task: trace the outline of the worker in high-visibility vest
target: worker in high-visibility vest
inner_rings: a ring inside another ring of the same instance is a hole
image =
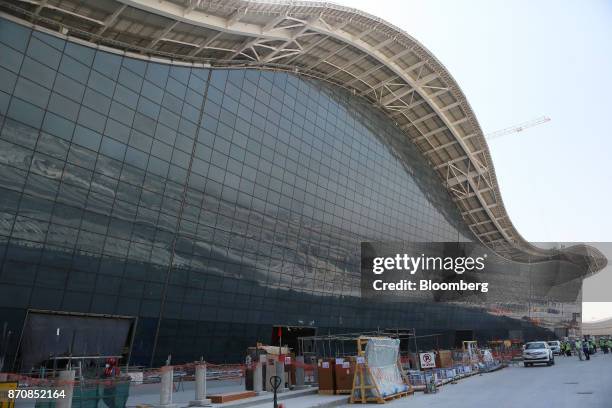
[[[602,351],[603,351],[605,355],[607,352],[606,340],[602,337],[599,340],[599,346]]]
[[[608,338],[607,342],[606,342],[608,350],[610,351],[608,352],[612,352],[612,338]]]

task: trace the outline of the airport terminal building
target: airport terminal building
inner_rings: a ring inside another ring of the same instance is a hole
[[[42,1],[0,0],[0,359],[0,370],[33,370],[46,360],[67,354],[123,355],[122,364],[161,365],[171,353],[173,363],[201,358],[217,363],[241,361],[248,345],[275,342],[279,326],[283,335],[362,331],[380,328],[414,328],[419,333],[439,333],[444,345],[467,339],[555,337],[569,334],[580,323],[582,279],[606,263],[591,247],[580,248],[581,257],[540,249],[523,240],[505,211],[485,138],[470,107],[454,79],[429,51],[403,31],[373,16],[329,3],[171,0],[60,0]],[[537,279],[539,267],[507,275],[509,291],[521,286],[506,304],[474,309],[450,304],[384,303],[359,298],[361,241],[401,241],[480,242],[507,260],[511,270],[523,270],[530,261],[571,263],[573,275],[554,281],[573,296],[572,302],[550,301],[550,281]]]

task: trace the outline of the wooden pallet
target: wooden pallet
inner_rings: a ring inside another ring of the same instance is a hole
[[[318,392],[318,394],[325,395],[333,395],[335,394],[334,390],[323,390],[319,389]]]
[[[257,396],[257,393],[253,391],[242,391],[244,392],[227,393],[223,394],[209,395],[208,398],[210,398],[211,402],[216,404],[220,404],[232,401],[249,398]]]
[[[335,390],[335,394],[338,395],[350,395],[352,391],[352,389],[343,389],[341,390]]]
[[[382,398],[384,401],[385,402],[380,402],[378,403],[383,403],[389,401],[401,398],[406,397],[412,394],[411,392],[405,391],[406,392],[402,392],[384,397]]]

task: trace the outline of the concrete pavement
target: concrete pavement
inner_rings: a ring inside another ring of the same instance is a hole
[[[396,408],[521,408],[612,408],[612,354],[606,355],[599,353],[591,357],[591,361],[579,361],[577,357],[556,357],[556,364],[550,367],[542,365],[526,368],[522,366],[510,367],[491,373],[473,376],[439,388],[438,394],[425,394],[418,392],[413,396],[393,401],[385,405]],[[282,401],[287,408],[298,408],[342,406],[354,408],[356,406],[345,404],[347,396],[328,396],[309,394]],[[132,385],[127,406],[146,404],[155,405],[159,403],[159,384]],[[244,386],[241,380],[235,381],[208,381],[209,393],[219,393],[242,390]],[[187,382],[178,386],[179,390],[174,395],[172,400],[180,406],[185,406],[187,402],[194,397],[193,382]],[[252,408],[263,408],[273,405],[265,395],[249,401]],[[34,400],[21,400],[16,403],[17,408],[34,408]],[[239,406],[247,401],[239,401]]]
[[[417,393],[413,396],[393,401],[386,406],[396,408],[402,407],[417,408],[491,408],[612,408],[612,355],[599,353],[591,357],[591,361],[579,361],[577,357],[556,357],[556,364],[550,367],[542,365],[526,368],[521,365],[517,367],[511,367],[492,373],[474,376],[460,381],[456,384],[450,384],[440,387],[437,394],[429,394]]]

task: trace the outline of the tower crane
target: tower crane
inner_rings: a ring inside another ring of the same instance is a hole
[[[512,126],[489,133],[484,135],[487,140],[490,140],[504,136],[509,134],[521,132],[527,129],[550,121],[551,119],[546,116],[542,116],[537,118]]]

